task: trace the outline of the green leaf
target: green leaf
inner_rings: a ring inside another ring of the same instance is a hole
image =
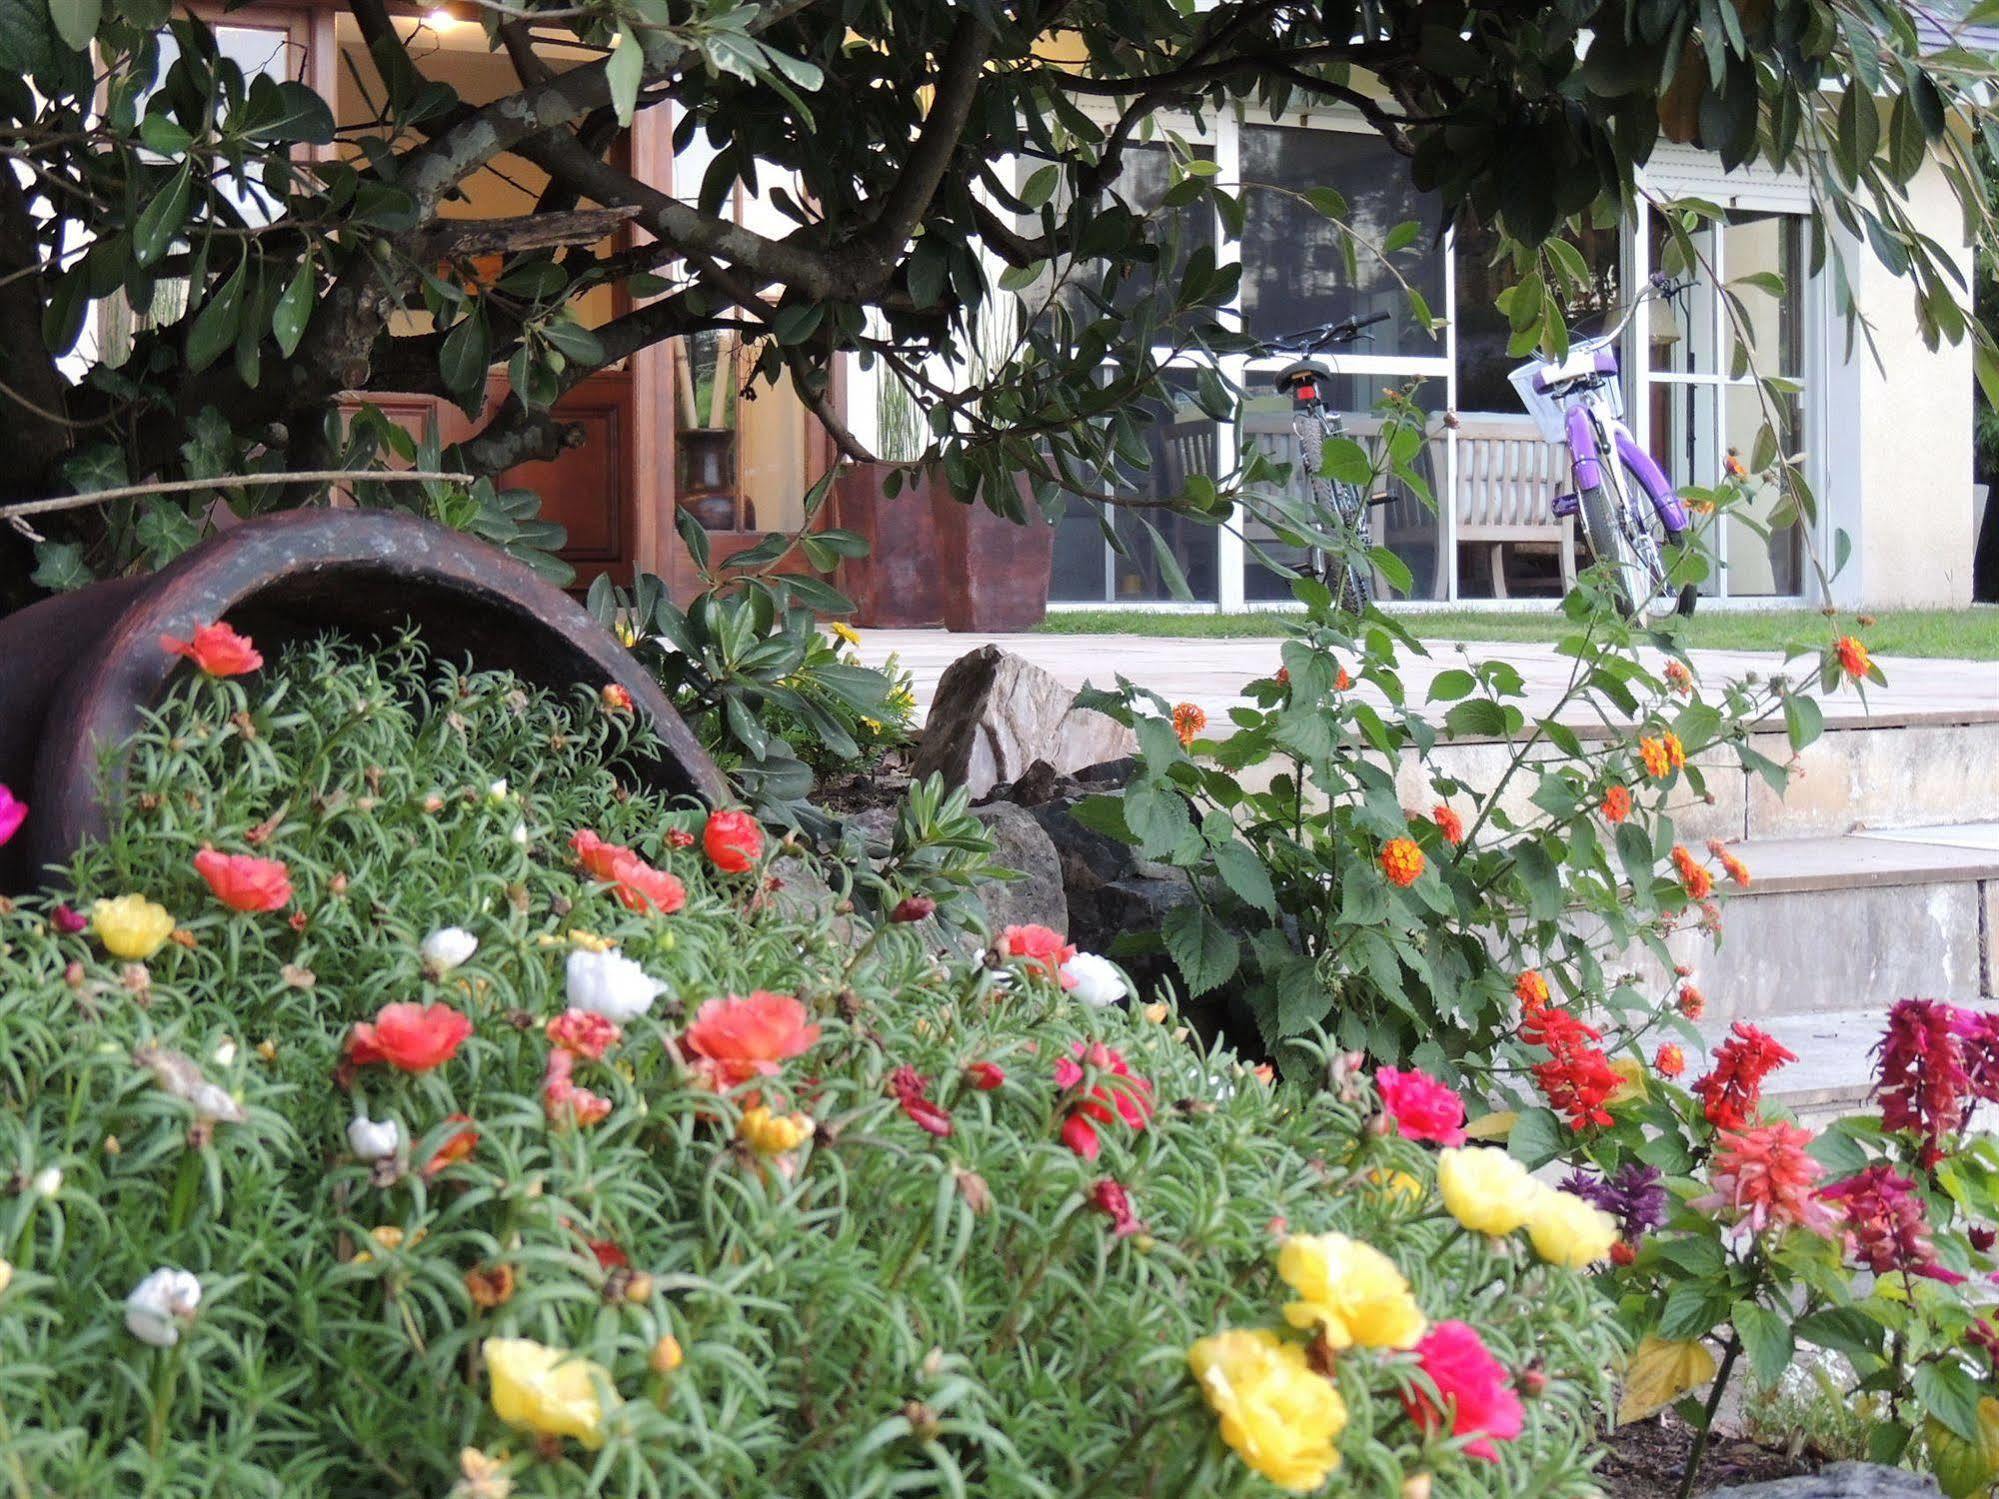
[[[37,564],[30,576],[35,585],[53,592],[66,592],[81,588],[96,580],[85,561],[82,545],[72,542],[43,541],[36,544],[34,550]]]
[[[102,14],[102,0],[49,0],[49,12],[59,36],[73,51],[83,51],[89,47],[96,33]]]
[[[1500,705],[1488,699],[1467,699],[1453,705],[1445,714],[1445,726],[1450,736],[1461,738],[1499,738],[1505,735],[1507,726],[1505,714]]]
[[[601,341],[595,333],[566,316],[558,316],[543,324],[540,331],[544,341],[567,359],[576,363],[594,367],[604,362],[605,352]]]
[[[1245,843],[1230,838],[1213,846],[1213,855],[1216,869],[1230,889],[1244,902],[1273,917],[1277,911],[1276,894],[1268,871],[1256,853]]]
[[[133,252],[136,263],[143,268],[158,260],[179,233],[187,216],[192,190],[192,162],[184,161],[162,190],[150,199],[136,220],[133,233]]]
[[[1789,694],[1784,701],[1784,715],[1787,733],[1792,747],[1800,751],[1816,740],[1823,731],[1823,713],[1816,700],[1799,694]]]
[[[179,156],[193,144],[193,137],[169,115],[155,112],[147,114],[140,124],[139,132],[141,140],[147,148],[164,156]]]
[[[201,308],[187,337],[185,356],[188,371],[197,372],[205,368],[236,341],[242,310],[242,294],[250,256],[246,247],[229,277]]]
[[[313,307],[316,282],[314,261],[310,255],[302,263],[273,309],[271,329],[281,351],[288,358],[294,353],[306,328]]]
[[[1107,795],[1094,795],[1081,799],[1069,809],[1069,815],[1087,829],[1127,845],[1138,841],[1126,822],[1123,797]]]
[[[644,56],[636,36],[627,25],[620,23],[617,33],[617,42],[605,67],[605,76],[618,124],[629,127],[633,119],[644,66]]]
[[[1190,996],[1199,996],[1217,987],[1234,974],[1240,958],[1238,939],[1227,931],[1197,900],[1173,908],[1162,921],[1161,933],[1166,947],[1185,979]]]
[[[482,391],[491,362],[489,333],[483,310],[479,308],[460,320],[445,337],[439,353],[440,374],[448,390],[459,396]]]
[[[1912,1379],[1914,1392],[1926,1411],[1961,1438],[1974,1443],[1983,1443],[1978,1411],[1979,1391],[1977,1381],[1953,1358],[1947,1357],[1939,1361],[1921,1364],[1915,1369]]]
[[[1852,1307],[1837,1307],[1819,1311],[1797,1320],[1794,1329],[1796,1337],[1802,1341],[1860,1358],[1878,1356],[1884,1336],[1883,1326],[1864,1313]]]
[[[1451,668],[1440,672],[1432,679],[1428,692],[1428,701],[1451,701],[1464,698],[1475,690],[1477,683],[1475,676],[1469,671],[1459,668]]]
[[[1793,1337],[1788,1321],[1755,1302],[1737,1301],[1732,1310],[1731,1319],[1758,1379],[1765,1387],[1774,1387],[1778,1379],[1789,1365],[1794,1351]]]
[[[1712,1287],[1698,1283],[1682,1283],[1669,1292],[1657,1332],[1661,1338],[1677,1341],[1702,1337],[1728,1314],[1729,1304],[1725,1296],[1719,1295]]]
[[[1520,1111],[1507,1135],[1507,1151],[1530,1169],[1535,1169],[1561,1156],[1570,1144],[1568,1133],[1559,1117],[1553,1111],[1543,1108]]]

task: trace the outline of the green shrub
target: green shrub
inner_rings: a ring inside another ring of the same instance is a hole
[[[1375,1104],[1345,1058],[1323,1059],[1314,1088],[1282,1085],[1189,1045],[1168,1009],[1087,1009],[1020,962],[939,962],[902,926],[859,948],[844,916],[813,908],[800,867],[774,842],[745,873],[722,874],[702,856],[700,812],[665,805],[624,778],[632,724],[584,689],[562,703],[502,677],[437,671],[410,645],[372,655],[321,645],[249,684],[191,679],[131,747],[124,814],[107,842],[79,854],[65,890],[0,915],[0,1154],[12,1175],[0,1204],[0,1489],[25,1494],[712,1494],[1226,1494],[1270,1491],[1223,1444],[1186,1363],[1190,1344],[1222,1329],[1286,1329],[1274,1256],[1281,1234],[1343,1230],[1391,1255],[1429,1318],[1470,1322],[1521,1388],[1526,1428],[1488,1463],[1415,1429],[1399,1395],[1423,1384],[1408,1353],[1315,1348],[1348,1412],[1335,1490],[1377,1495],[1431,1473],[1438,1493],[1561,1495],[1588,1492],[1586,1437],[1617,1339],[1583,1276],[1541,1261],[1521,1241],[1465,1233],[1434,1205],[1428,1153],[1368,1126]],[[726,1094],[701,1085],[722,1049],[691,1025],[705,1001],[762,990],[798,996],[818,1031],[799,1054]],[[563,1012],[566,965],[609,942],[663,987],[600,1061],[577,1039],[556,1077],[547,1023]],[[588,1360],[554,1371],[572,1438],[511,1429],[494,1410],[492,1376],[525,1339]],[[399,1047],[388,1021],[356,1052],[356,1025],[409,1001],[449,1005],[470,1023],[449,1059],[417,1073],[369,1059]],[[672,915],[632,909],[570,863],[576,829],[628,847],[686,892]],[[285,863],[291,899],[264,913],[225,909],[193,866],[209,845]],[[126,893],[164,905],[173,930],[142,962],[112,958],[72,914]],[[1053,1076],[1074,1047],[1113,1047],[1151,1094],[1095,1065],[1065,1091]],[[163,1266],[197,1278],[199,1307],[124,1303]],[[425,937],[453,926],[478,940],[458,967],[422,958]],[[400,1126],[401,1148],[370,1163],[383,1129],[348,1131],[356,1116]],[[1094,1104],[1101,1155],[1092,1163],[1068,1148]]]

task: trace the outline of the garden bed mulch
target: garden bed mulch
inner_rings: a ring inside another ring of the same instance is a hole
[[[1656,1418],[1621,1427],[1607,1439],[1605,1456],[1595,1470],[1607,1499],[1662,1499],[1675,1494],[1694,1438],[1693,1428],[1669,1411]],[[1718,1434],[1710,1443],[1696,1492],[1704,1494],[1713,1490],[1815,1472],[1825,1459],[1809,1447],[1799,1453]]]

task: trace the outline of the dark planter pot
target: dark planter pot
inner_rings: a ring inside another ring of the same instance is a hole
[[[931,507],[939,543],[943,623],[951,632],[1016,633],[1032,629],[1045,619],[1052,571],[1054,528],[1044,521],[1023,476],[1019,486],[1027,523],[1016,523],[978,503],[960,503],[942,481],[931,485]]]
[[[306,509],[260,517],[212,537],[156,574],[107,582],[48,599],[0,620],[0,779],[30,803],[29,821],[0,854],[0,891],[19,891],[107,828],[108,810],[99,780],[101,751],[129,739],[185,662],[159,645],[162,634],[184,639],[201,624],[224,618],[251,637],[269,660],[288,643],[335,630],[379,639],[414,623],[437,658],[516,672],[533,683],[563,690],[576,683],[621,683],[658,733],[659,754],[638,769],[649,786],[713,803],[728,799],[726,783],[648,673],[582,606],[504,553],[466,535],[410,516],[377,511]]]
[[[928,472],[903,470],[903,483],[893,499],[885,495],[886,482],[899,466],[881,462],[843,464],[834,485],[835,525],[861,535],[869,544],[868,556],[842,562],[838,585],[855,604],[854,624],[871,628],[912,628],[938,625],[943,619],[938,535],[933,519]]]

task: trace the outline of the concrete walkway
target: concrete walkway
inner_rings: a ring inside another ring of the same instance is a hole
[[[1211,734],[1227,732],[1227,710],[1241,701],[1244,682],[1275,673],[1279,666],[1279,638],[1170,638],[1153,636],[1032,634],[981,636],[928,629],[862,631],[861,658],[878,665],[893,653],[913,675],[919,708],[926,712],[941,672],[954,660],[990,640],[1044,668],[1067,685],[1112,687],[1118,674],[1173,701],[1191,701],[1208,713]],[[1865,700],[1848,686],[1825,701],[1828,725],[1878,726],[1999,721],[1999,663],[1906,658],[1881,660],[1888,687],[1868,689]],[[1573,665],[1550,644],[1426,641],[1429,657],[1405,655],[1401,670],[1409,702],[1421,705],[1434,674],[1470,660],[1506,660],[1522,673],[1528,691],[1523,710],[1536,717],[1561,700]],[[1787,669],[1778,653],[1699,650],[1690,655],[1702,680],[1717,684],[1755,672],[1767,675]],[[1572,714],[1578,724],[1595,720],[1579,706]],[[1810,663],[1803,660],[1790,668],[1795,674]]]

